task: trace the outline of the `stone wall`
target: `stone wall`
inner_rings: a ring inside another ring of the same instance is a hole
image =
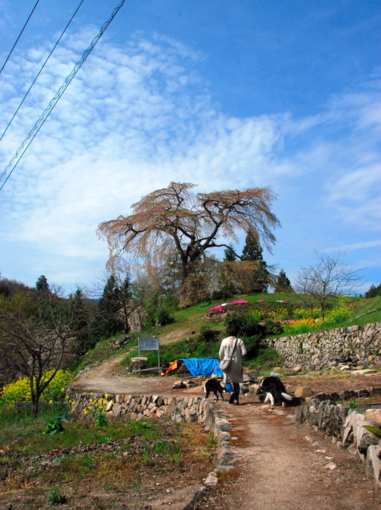
[[[363,326],[354,326],[346,328],[341,328],[319,332],[313,332],[294,336],[290,336],[274,339],[267,339],[268,345],[276,350],[282,357],[285,361],[285,366],[288,367],[300,366],[303,370],[320,370],[324,368],[330,368],[334,359],[340,359],[344,357],[351,357],[353,360],[365,365],[381,366],[381,323],[374,323]]]
[[[312,398],[306,403],[296,408],[296,419],[302,423],[306,422],[310,425],[323,431],[327,434],[336,437],[340,442],[342,447],[351,449],[355,454],[359,455],[361,460],[366,463],[366,473],[368,478],[372,478],[378,488],[381,488],[381,443],[379,438],[371,432],[364,428],[365,425],[381,427],[381,411],[367,410],[364,415],[349,407],[332,402],[332,400],[322,400],[318,397]],[[336,398],[336,393],[331,397]],[[324,399],[328,396],[324,394]]]

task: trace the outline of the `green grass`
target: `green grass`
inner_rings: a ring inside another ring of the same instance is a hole
[[[75,500],[80,503],[81,492],[87,492],[90,483],[92,490],[117,494],[123,491],[139,489],[144,486],[147,491],[155,490],[157,481],[166,480],[179,470],[188,471],[192,463],[200,463],[200,474],[208,473],[211,468],[206,459],[196,453],[206,450],[209,457],[214,454],[216,445],[204,431],[196,424],[179,424],[166,419],[145,418],[137,421],[124,421],[116,419],[102,427],[97,427],[93,420],[74,422],[63,421],[64,430],[54,435],[43,435],[49,416],[43,413],[36,419],[32,421],[28,415],[23,416],[18,409],[8,409],[0,408],[0,448],[2,452],[0,466],[0,493],[11,501],[13,496],[31,498],[41,498],[52,505],[58,505],[66,499],[70,507],[77,508]],[[42,508],[38,502],[29,508]]]
[[[219,314],[209,317],[209,309],[221,303],[221,300],[201,303],[195,306],[175,311],[170,314],[176,319],[174,323],[161,327],[152,327],[130,335],[131,340],[123,349],[116,351],[109,345],[120,335],[100,341],[83,359],[76,372],[88,365],[108,359],[125,352],[126,355],[121,364],[122,368],[130,365],[130,358],[138,355],[137,345],[139,336],[143,337],[156,336],[164,338],[168,335],[184,331],[184,337],[170,343],[161,344],[161,362],[166,363],[180,358],[197,357],[217,357],[219,348],[219,342],[225,335],[225,314]],[[256,313],[261,317],[265,316],[269,317],[273,316],[280,317],[284,320],[295,318],[293,310],[302,307],[300,296],[292,293],[261,293],[233,297],[224,301],[247,300],[248,304],[232,306],[228,310],[232,313]],[[335,322],[320,324],[315,327],[304,329],[294,334],[312,331],[318,331],[357,325],[362,326],[370,322],[381,322],[381,296],[367,300],[356,297],[347,296],[337,300],[332,300],[331,306],[338,306],[344,303],[351,310],[351,316],[343,322]],[[220,335],[215,341],[207,342],[200,340],[199,334],[204,326],[220,331]],[[252,366],[270,364],[275,355],[266,349],[263,349],[259,359],[253,359],[248,362]],[[148,359],[147,366],[157,366],[157,352],[144,352]],[[276,337],[289,336],[288,332]],[[286,305],[278,301],[287,301]],[[259,304],[258,300],[265,300]]]

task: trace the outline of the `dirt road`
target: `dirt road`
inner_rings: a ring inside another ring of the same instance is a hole
[[[225,402],[217,404],[232,425],[231,440],[236,458],[233,469],[222,476],[220,482],[194,508],[198,510],[210,509],[215,510],[247,509],[252,510],[343,510],[379,510],[381,506],[380,492],[375,490],[373,482],[365,478],[364,468],[357,455],[353,455],[331,439],[307,426],[301,426],[295,423],[292,409],[287,411],[262,405],[252,397],[243,397],[241,406],[233,406]],[[172,390],[173,379],[156,377],[142,378],[119,376],[114,367],[117,360],[113,360],[77,377],[74,386],[79,390],[92,391],[163,394],[185,393],[201,395],[201,386],[184,390]],[[341,389],[345,387],[368,387],[375,382],[348,379],[338,383]],[[325,391],[324,381],[317,380],[315,391]],[[335,385],[329,381],[330,389]],[[375,381],[381,383],[378,375]]]

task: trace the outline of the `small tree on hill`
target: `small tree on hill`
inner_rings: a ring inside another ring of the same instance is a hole
[[[318,259],[316,263],[301,269],[297,276],[295,290],[298,293],[301,300],[309,303],[311,307],[316,306],[320,307],[323,319],[328,305],[331,299],[336,298],[342,294],[350,294],[357,287],[361,284],[360,271],[352,269],[350,265],[341,261],[340,254],[332,256],[325,254],[316,253]]]
[[[242,261],[247,261],[256,262],[253,278],[251,278],[252,284],[250,291],[256,293],[267,292],[271,278],[267,267],[267,263],[263,260],[262,249],[259,242],[257,233],[253,230],[249,230],[247,234],[241,258]]]
[[[290,281],[286,275],[285,270],[281,269],[277,278],[275,288],[275,292],[291,292],[292,290],[291,282]]]
[[[41,275],[37,280],[36,285],[36,289],[39,291],[48,291],[49,289],[49,285],[47,279],[45,275]]]

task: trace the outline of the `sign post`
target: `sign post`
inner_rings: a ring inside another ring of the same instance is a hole
[[[158,374],[160,374],[160,347],[159,338],[155,337],[146,337],[144,338],[140,338],[138,339],[138,343],[139,357],[141,357],[140,351],[149,351],[156,350],[158,353]],[[139,364],[139,376],[140,374],[140,362]]]

